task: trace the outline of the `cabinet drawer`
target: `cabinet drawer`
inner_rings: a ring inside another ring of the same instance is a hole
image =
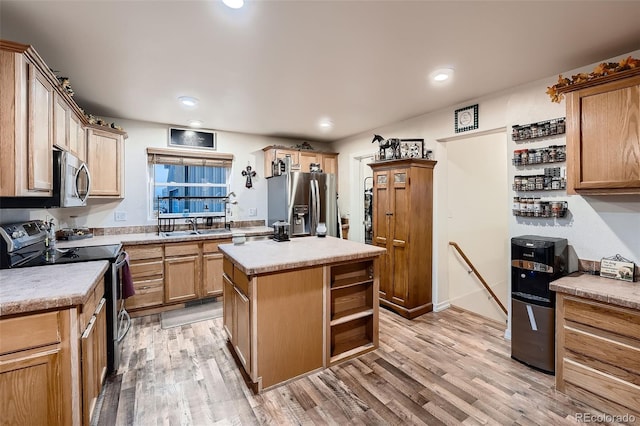
[[[56,344],[61,342],[59,323],[59,312],[47,312],[49,313],[36,314],[0,320],[0,354],[4,354],[52,344]]]
[[[248,277],[234,265],[233,281],[237,288],[239,288],[244,294],[248,296],[249,294],[248,290],[249,286],[249,277]]]
[[[125,251],[129,254],[130,260],[139,260],[161,258],[163,257],[163,246],[153,245],[142,245],[138,246],[125,246]]]
[[[203,254],[217,252],[218,250],[218,245],[223,244],[227,244],[231,243],[231,240],[225,239],[224,240],[220,240],[205,242],[203,244]]]
[[[628,337],[637,339],[640,334],[640,312],[621,307],[608,305],[594,301],[588,301],[566,296],[564,299],[565,321],[571,321],[598,329]]]
[[[147,280],[134,282],[135,295],[129,298],[127,298],[125,304],[127,309],[133,309],[158,305],[163,304],[164,290],[164,283],[163,279],[155,279],[151,280]]]
[[[229,278],[229,279],[233,281],[234,277],[233,275],[234,267],[233,263],[228,259],[224,257],[223,262],[223,271]]]
[[[99,303],[104,295],[104,280],[101,278],[100,282],[88,297],[87,301],[85,303],[81,308],[80,322],[79,329],[81,331],[85,329],[90,319],[94,314]]]
[[[163,262],[159,260],[157,261],[136,263],[132,263],[130,266],[131,273],[134,280],[138,280],[143,278],[155,276],[163,276]]]
[[[575,358],[584,364],[594,369],[605,370],[610,374],[616,376],[622,380],[634,382],[640,385],[640,341],[621,337],[617,339],[609,333],[605,333],[601,336],[595,333],[566,326],[564,330],[566,357]],[[625,371],[619,370],[620,367]]]
[[[174,243],[170,244],[165,244],[165,256],[172,256],[195,255],[199,255],[199,248],[198,243],[186,243],[182,244],[178,243]]]

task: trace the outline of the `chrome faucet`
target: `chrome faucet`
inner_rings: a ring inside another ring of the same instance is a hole
[[[197,227],[197,222],[198,218],[196,217],[192,218],[190,218],[186,219],[185,223],[189,224],[192,226],[194,234],[198,232]]]

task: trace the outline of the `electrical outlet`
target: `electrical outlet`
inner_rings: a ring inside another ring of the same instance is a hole
[[[114,214],[114,220],[117,221],[126,221],[127,219],[127,213],[123,211],[115,211]]]
[[[249,208],[249,215],[250,217],[254,217],[257,216],[257,208]]]

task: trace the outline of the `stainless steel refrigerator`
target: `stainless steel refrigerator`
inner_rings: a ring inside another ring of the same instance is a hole
[[[326,235],[339,236],[339,226],[337,202],[336,180],[334,174],[297,172],[291,172],[267,178],[268,186],[268,226],[272,226],[274,222],[285,221],[289,223],[289,237],[295,237],[315,235],[318,223],[324,222],[327,228]]]

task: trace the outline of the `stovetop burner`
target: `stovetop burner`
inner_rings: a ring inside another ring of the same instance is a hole
[[[20,264],[19,267],[43,266],[43,265],[58,264],[81,262],[102,260],[115,261],[121,249],[121,244],[112,244],[114,245],[95,246],[60,249],[45,250],[35,257],[27,262]]]

